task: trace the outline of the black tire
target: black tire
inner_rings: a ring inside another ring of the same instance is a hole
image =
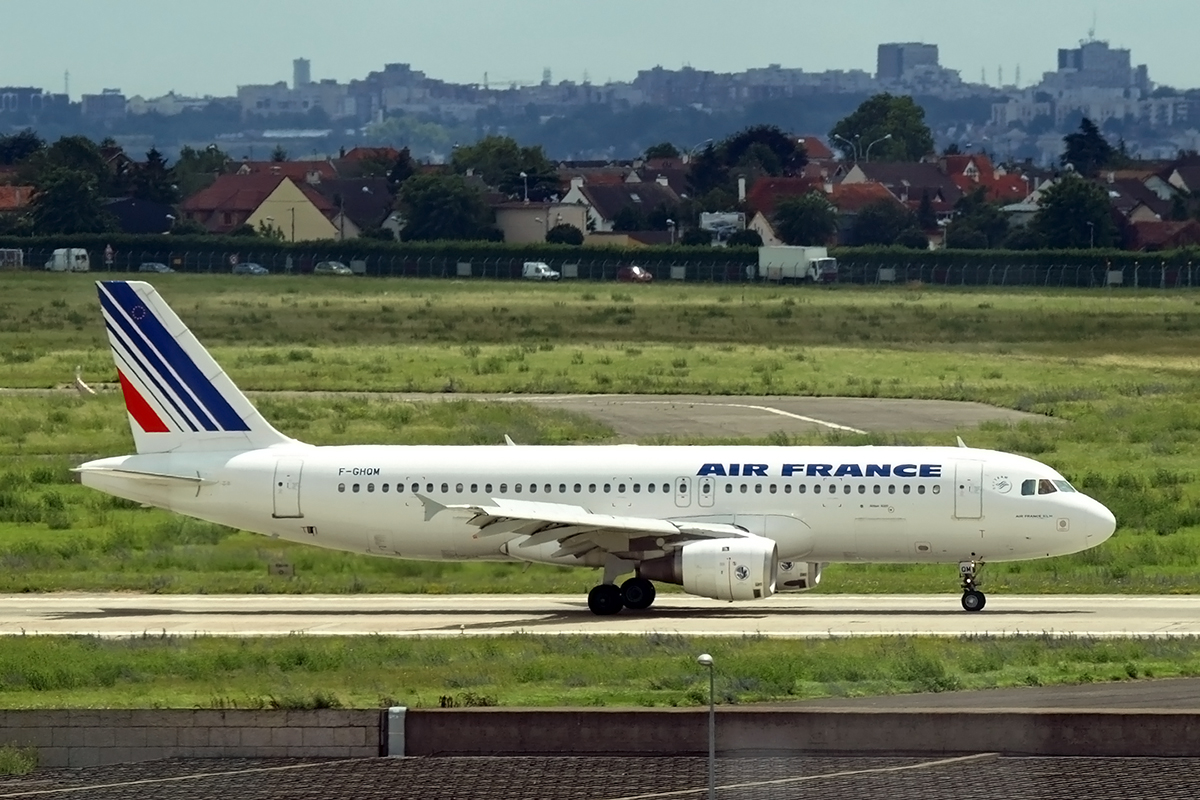
[[[656,597],[656,590],[652,582],[635,576],[625,581],[621,588],[621,592],[624,606],[632,610],[643,610],[649,608],[653,603]]]
[[[969,612],[977,612],[982,610],[985,606],[986,602],[986,598],[983,592],[976,590],[971,590],[964,593],[962,597],[962,605],[964,609]]]
[[[590,590],[588,597],[588,605],[593,614],[600,616],[605,616],[617,614],[623,609],[624,603],[621,590],[613,584],[601,584]]]

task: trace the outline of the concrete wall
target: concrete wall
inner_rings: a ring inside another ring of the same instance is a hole
[[[366,757],[380,755],[381,712],[374,710],[262,711],[240,710],[52,710],[44,711],[0,711],[0,745],[34,746],[39,752],[39,765],[77,767],[179,757]]]
[[[323,757],[527,755],[703,755],[707,753],[707,709],[604,710],[474,709],[434,710],[307,710],[303,711],[104,710],[0,711],[0,745],[34,746],[41,765],[75,767],[177,757]],[[720,756],[828,754],[936,756],[988,752],[1015,755],[1200,757],[1200,713],[1160,711],[865,711],[741,708],[724,708],[717,712],[717,749]]]

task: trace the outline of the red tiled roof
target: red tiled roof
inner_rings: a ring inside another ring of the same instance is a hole
[[[1155,250],[1172,249],[1200,244],[1200,224],[1193,220],[1185,221],[1142,221],[1130,223],[1128,229],[1130,249],[1137,250]]]
[[[18,186],[0,185],[0,213],[17,211],[28,206],[35,189],[31,186]]]
[[[287,175],[252,173],[243,175],[220,175],[211,185],[183,201],[179,209],[189,217],[202,223],[212,232],[226,232],[241,225],[285,180],[291,180]],[[302,181],[293,181],[310,202],[327,216],[335,211],[334,204]],[[225,222],[227,213],[231,222]]]
[[[338,177],[335,167],[328,161],[323,160],[305,161],[285,161],[281,162],[267,161],[246,161],[232,162],[231,168],[235,174],[249,174],[256,175],[260,174],[285,176],[298,183],[307,182],[311,174],[316,173],[321,180],[334,179]]]
[[[399,158],[400,152],[394,148],[389,146],[379,147],[364,147],[358,146],[353,148],[345,153],[341,160],[352,162],[360,161],[368,158],[373,159],[379,158],[394,162]]]
[[[745,202],[750,211],[760,211],[768,217],[774,214],[777,204],[785,198],[801,197],[821,187],[821,180],[801,177],[762,177],[755,181],[747,193]]]
[[[809,159],[833,159],[833,152],[829,147],[821,138],[814,135],[806,135],[797,137],[800,144],[802,144]]]
[[[829,195],[830,202],[842,213],[856,213],[866,206],[881,201],[888,201],[899,202],[889,190],[881,184],[868,182],[853,184],[840,183],[832,186],[832,191]]]

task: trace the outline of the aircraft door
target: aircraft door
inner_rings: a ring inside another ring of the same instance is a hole
[[[690,477],[679,477],[674,482],[674,489],[675,503],[677,507],[685,508],[690,506],[692,501],[691,496],[692,482]]]
[[[273,514],[274,518],[303,518],[300,503],[300,483],[303,460],[296,458],[279,458],[275,470],[273,495],[274,499]]]
[[[982,503],[983,461],[957,461],[955,468],[955,517],[962,519],[977,519],[982,517]]]
[[[715,481],[712,477],[705,476],[698,479],[698,501],[700,506],[705,507],[710,507],[714,505],[716,488]]]

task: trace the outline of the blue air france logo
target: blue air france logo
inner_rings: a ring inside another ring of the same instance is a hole
[[[818,477],[835,478],[846,477],[869,478],[942,478],[942,464],[869,464],[861,465],[856,463],[835,465],[831,464],[783,464],[773,471],[770,464],[734,464],[706,463],[698,471],[696,476],[741,477]]]
[[[99,282],[99,296],[121,378],[132,377],[144,388],[157,408],[158,425],[143,408],[141,417],[134,417],[147,432],[249,431],[249,427],[156,316],[132,287],[121,281]],[[150,407],[143,398],[141,405]]]

